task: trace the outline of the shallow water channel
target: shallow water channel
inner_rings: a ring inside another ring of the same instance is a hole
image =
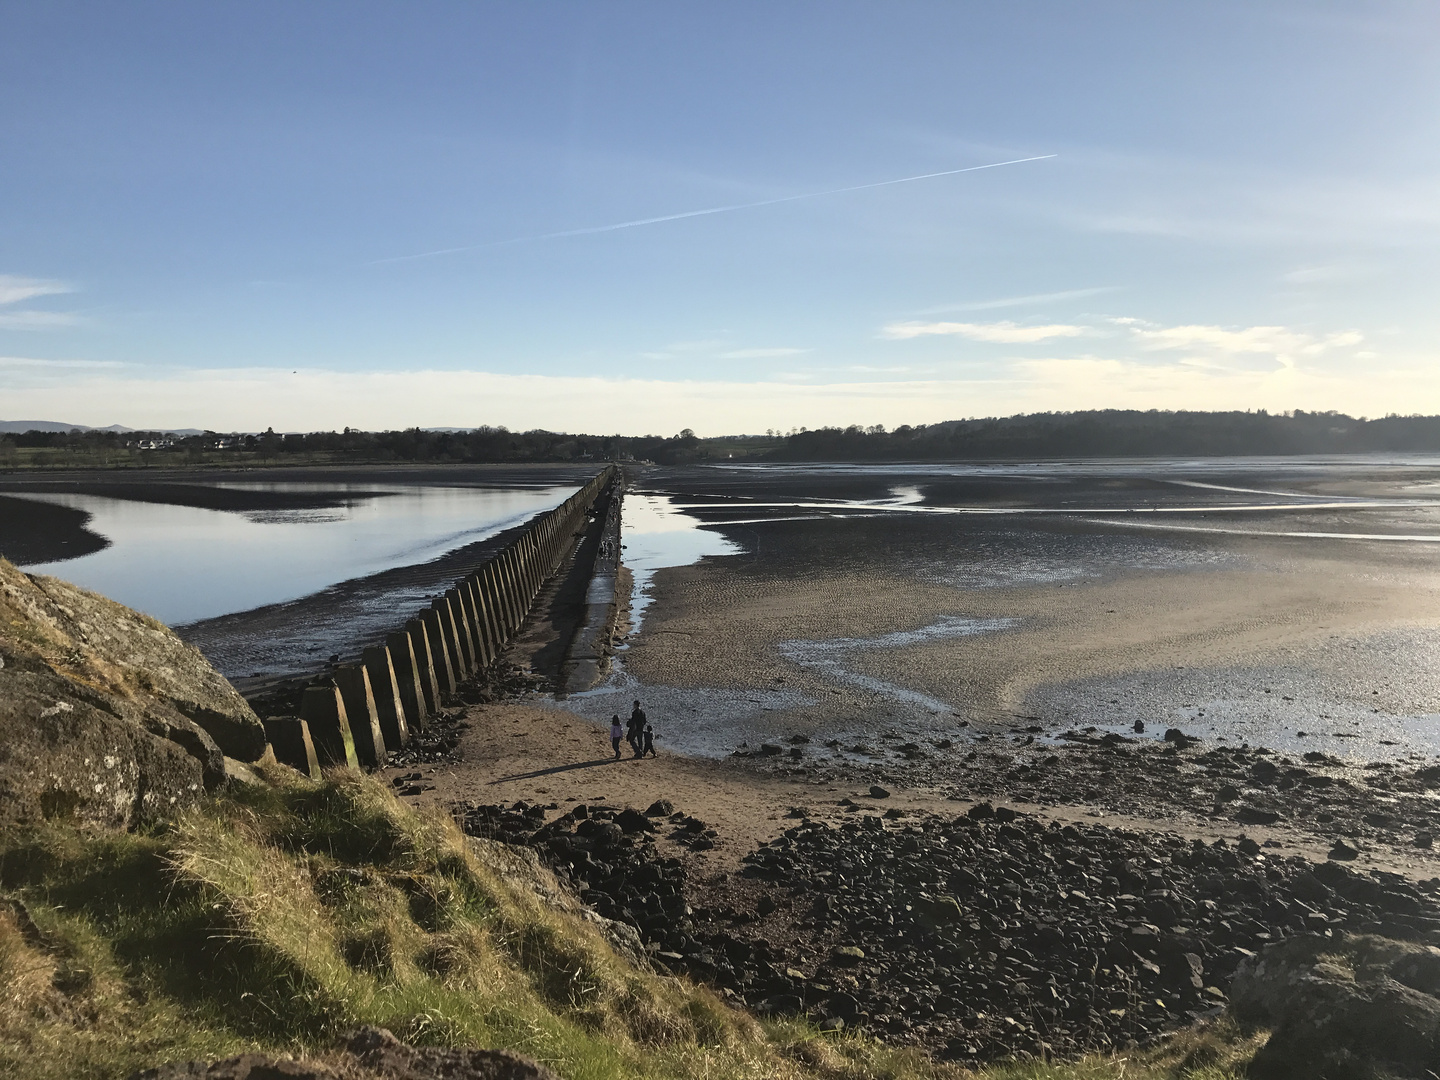
[[[83,494],[8,494],[78,509],[92,515],[86,527],[110,542],[104,549],[79,558],[27,566],[27,572],[54,575],[100,593],[175,626],[307,596],[342,581],[423,562],[498,533],[560,503],[577,489],[571,486],[477,487],[355,485],[352,499],[345,484],[262,484],[243,484],[243,490],[340,494],[337,504],[315,509],[219,510]]]

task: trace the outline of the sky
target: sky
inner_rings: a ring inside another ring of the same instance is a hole
[[[1360,416],[1440,411],[1440,6],[1414,2],[1114,2],[564,2],[89,2],[0,0],[0,420],[231,430],[503,426],[603,433],[714,435],[1093,408],[1333,409]]]

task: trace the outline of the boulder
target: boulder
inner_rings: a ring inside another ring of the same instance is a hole
[[[1273,1034],[1251,1064],[1248,1075],[1259,1080],[1367,1080],[1377,1077],[1418,1078],[1435,1076],[1440,1065],[1440,949],[1361,934],[1339,940],[1303,934],[1270,946],[1238,969],[1231,990],[1232,1008],[1240,1020],[1273,1026]]]
[[[226,783],[226,757],[249,763],[268,755],[263,724],[239,695],[196,650],[154,619],[56,579],[25,575],[0,558],[0,825],[67,816],[99,825],[126,828],[168,816],[206,790]]]
[[[125,697],[160,699],[206,731],[225,755],[247,762],[258,760],[267,750],[263,724],[241,696],[195,647],[187,644],[162,623],[104,597],[55,578],[25,574],[0,559],[0,608],[18,645],[60,660],[57,669]]]

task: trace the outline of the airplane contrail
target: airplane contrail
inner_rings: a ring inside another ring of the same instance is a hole
[[[1055,158],[1058,154],[1047,154],[845,187],[738,204],[725,205],[604,225],[552,232],[483,243],[440,249],[409,255],[392,257],[370,261],[365,265],[378,265],[402,262],[514,244],[605,233],[631,228],[833,195],[872,189],[1017,164]]]

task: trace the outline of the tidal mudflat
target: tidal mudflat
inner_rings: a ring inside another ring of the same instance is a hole
[[[1091,806],[1099,813],[1231,821],[1248,805],[1255,823],[1305,818],[1313,843],[1388,835],[1410,854],[1413,835],[1432,828],[1429,788],[1391,795],[1383,785],[1431,765],[1440,751],[1440,681],[1434,661],[1440,641],[1440,461],[1331,459],[936,467],[824,467],[652,470],[637,478],[636,491],[732,545],[730,550],[654,570],[644,614],[611,685],[563,705],[599,721],[641,697],[667,749],[718,757],[738,753],[762,771],[803,773],[817,783],[875,783]],[[1263,747],[1285,768],[1368,785],[1349,812],[1345,786],[1316,779],[1272,807],[1248,778],[1253,752]],[[1164,735],[1175,728],[1203,740],[1204,752],[1236,753],[1235,778],[1197,762],[1173,773],[1145,763],[1176,748]],[[1116,763],[1088,753],[1102,744],[1132,756]],[[1386,816],[1373,803],[1393,798],[1401,809]]]
[[[1131,733],[1137,719],[1153,729],[1186,724],[1235,743],[1258,739],[1365,757],[1440,751],[1440,729],[1432,725],[1440,693],[1432,662],[1440,637],[1440,501],[1434,497],[1440,462],[1363,460],[934,467],[826,467],[654,470],[642,475],[626,503],[644,502],[646,516],[625,534],[651,564],[641,585],[643,613],[624,658],[624,672],[651,693],[697,688],[749,692],[766,717],[734,727],[729,748],[769,736],[865,736],[897,723],[938,730],[1004,731],[1018,722],[1057,730],[1075,724]],[[727,742],[709,725],[694,737]]]

